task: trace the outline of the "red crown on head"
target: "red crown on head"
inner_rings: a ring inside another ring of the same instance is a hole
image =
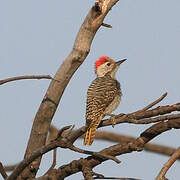
[[[104,63],[107,62],[108,58],[108,56],[104,55],[102,56],[97,60],[96,59],[95,66],[95,72],[97,72],[97,68]]]

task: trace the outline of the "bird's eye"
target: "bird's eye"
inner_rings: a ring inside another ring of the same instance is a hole
[[[110,66],[111,64],[112,63],[107,63],[107,66]]]

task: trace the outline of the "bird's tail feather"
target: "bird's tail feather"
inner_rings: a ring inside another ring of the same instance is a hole
[[[89,130],[87,130],[85,135],[84,138],[84,145],[91,145],[93,143],[95,136],[96,128],[98,127],[99,123],[98,124],[94,124],[87,129]]]

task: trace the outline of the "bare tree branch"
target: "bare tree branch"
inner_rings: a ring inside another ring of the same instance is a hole
[[[8,78],[6,79],[0,80],[0,85],[10,82],[19,80],[32,79],[51,79],[53,78],[49,75],[23,75],[25,76],[20,76]]]
[[[166,131],[167,131],[173,128],[178,129],[180,128],[180,119],[172,119],[174,120],[169,120],[165,122],[160,122],[151,126],[151,127],[146,130],[135,140],[131,142],[127,143],[120,144],[114,145],[104,149],[105,150],[100,151],[100,153],[103,153],[108,154],[113,156],[117,156],[122,154],[129,153],[133,151],[142,151],[146,143],[147,143],[155,137]],[[62,179],[80,171],[81,171],[82,161],[83,163],[82,158],[79,160],[75,160],[70,163],[59,168],[58,167],[57,176],[58,179]],[[101,163],[106,160],[94,158],[93,156],[88,156],[90,157],[85,158],[91,166],[93,168]]]
[[[157,104],[165,98],[168,94],[167,92],[165,93],[159,98],[150,104],[146,106],[146,107],[141,110],[144,111],[145,111],[149,109]]]
[[[149,118],[153,117],[170,113],[177,111],[180,111],[180,103],[175,103],[177,104],[162,106],[160,106],[151,110],[146,111],[142,111],[140,110],[132,113],[126,114],[122,116],[122,114],[112,117],[115,119],[116,123],[116,124],[123,123],[131,123],[138,124],[138,121],[143,119],[143,121],[148,120],[146,121],[150,121],[147,123],[153,123],[154,121],[154,119],[147,119],[145,118]],[[112,125],[112,121],[111,119],[107,119],[101,122],[99,127],[102,127]],[[164,120],[168,120],[169,117],[166,117],[162,119]],[[156,123],[158,120],[158,116],[155,121]],[[143,123],[144,125],[144,121]],[[140,122],[139,124],[141,124]]]
[[[180,156],[180,147],[179,147],[170,158],[164,165],[160,172],[159,173],[159,174],[156,178],[156,180],[166,180],[166,177],[165,176],[167,172],[169,169]]]
[[[95,139],[99,140],[103,140],[113,142],[126,143],[135,140],[136,138],[131,136],[119,134],[120,133],[115,133],[107,131],[102,131],[102,130],[100,131],[96,131]],[[149,151],[154,153],[158,153],[164,155],[171,156],[176,150],[176,149],[171,147],[157,144],[151,143],[147,143],[144,148],[144,150]],[[59,131],[56,127],[52,125],[49,130],[50,132],[48,137],[47,142],[48,143],[56,138]],[[79,137],[82,138],[83,138],[83,136]],[[74,131],[76,131],[75,129]]]
[[[17,176],[21,173],[24,168],[28,166],[31,162],[40,156],[48,152],[49,151],[58,147],[64,148],[68,148],[76,152],[87,154],[91,154],[94,155],[87,158],[88,162],[90,161],[92,167],[93,167],[108,159],[111,159],[112,156],[116,157],[115,156],[134,151],[141,151],[147,142],[154,138],[156,136],[160,134],[165,131],[169,130],[173,128],[180,128],[180,119],[175,118],[177,119],[172,119],[166,122],[161,122],[154,125],[141,134],[141,136],[133,141],[126,143],[114,145],[99,152],[98,153],[89,151],[82,150],[78,148],[74,148],[74,146],[70,143],[69,138],[71,135],[66,139],[60,137],[58,137],[62,139],[57,139],[49,144],[45,146],[44,146],[33,153],[30,157],[25,159],[17,166],[13,172],[7,179],[10,180],[16,179]],[[70,170],[70,173],[74,173],[74,169],[71,169],[68,167],[65,171],[66,173]],[[63,135],[63,131],[61,129],[59,134]],[[69,126],[62,129],[67,130],[67,128],[72,126]],[[61,171],[67,166],[63,166],[61,170]],[[100,158],[92,158],[98,156]],[[71,166],[70,164],[70,167],[75,167],[74,166],[75,165]],[[81,167],[79,164],[77,168]],[[74,133],[72,130],[72,134]]]
[[[27,79],[52,79],[48,89],[43,99],[34,119],[32,128],[25,155],[24,160],[20,162],[9,176],[5,173],[8,167],[4,167],[0,161],[0,172],[4,179],[11,180],[34,179],[39,168],[42,155],[52,150],[53,150],[53,162],[49,170],[42,177],[36,178],[40,180],[45,180],[49,179],[53,180],[58,179],[63,179],[73,174],[81,171],[86,180],[98,179],[115,179],[128,180],[133,178],[126,178],[106,177],[103,175],[93,172],[93,168],[107,160],[112,160],[119,164],[120,162],[117,158],[117,156],[135,151],[150,150],[155,152],[167,154],[172,156],[164,166],[156,179],[159,180],[164,180],[166,173],[171,166],[180,156],[180,146],[176,152],[173,148],[147,143],[152,139],[164,132],[173,129],[180,129],[180,113],[174,113],[180,111],[180,103],[164,106],[160,106],[153,109],[151,108],[161,101],[167,96],[167,92],[159,98],[142,109],[128,114],[120,114],[113,117],[117,124],[123,123],[144,124],[156,123],[142,133],[136,138],[119,135],[106,132],[102,135],[100,131],[96,133],[96,138],[118,142],[117,144],[110,146],[98,152],[85,150],[74,146],[73,143],[87,131],[85,126],[73,131],[74,126],[67,126],[58,131],[54,127],[54,133],[50,127],[52,120],[60,101],[64,91],[74,73],[84,61],[89,53],[92,41],[96,33],[101,26],[112,28],[112,26],[103,22],[105,17],[118,0],[97,0],[89,12],[84,21],[75,40],[73,48],[58,70],[53,78],[49,75],[41,75],[21,76],[8,78],[0,81],[0,85],[13,81]],[[83,154],[90,155],[86,158],[81,158],[78,160],[74,160],[70,163],[55,169],[56,163],[56,147],[71,149],[69,150]],[[110,118],[101,122],[98,128],[112,125],[112,119]],[[48,132],[49,130],[49,138],[47,138]]]
[[[94,137],[98,140],[103,140],[112,142],[127,143],[135,140],[136,138],[131,136],[123,135],[111,132],[105,131],[96,131],[96,136]],[[155,153],[159,153],[159,154],[171,156],[176,150],[176,149],[171,147],[157,144],[151,143],[147,143],[144,148],[144,150],[149,151]],[[57,136],[59,131],[55,126],[51,126],[50,130],[51,132],[47,142],[46,145],[52,142]],[[20,163],[13,165],[4,166],[5,171],[11,171],[15,169],[15,167]],[[53,152],[53,168],[51,168],[52,170],[55,166],[54,167],[55,162],[55,155]],[[46,172],[45,174],[47,174]]]
[[[179,114],[175,114],[169,115],[160,116],[153,118],[145,118],[137,120],[137,119],[130,118],[126,121],[127,123],[136,124],[149,124],[158,122],[172,119],[180,118],[180,112]]]
[[[110,159],[116,162],[116,163],[120,163],[120,161],[115,157],[104,153],[89,151],[78,148],[71,144],[66,137],[62,137],[61,135],[63,135],[63,131],[66,131],[68,127],[72,127],[71,126],[67,126],[63,128],[59,131],[58,136],[55,140],[48,144],[40,148],[34,152],[30,156],[26,158],[17,165],[15,169],[12,173],[7,179],[8,180],[12,180],[16,179],[19,175],[29,164],[40,156],[41,156],[46,153],[52,150],[58,148],[56,147],[67,148],[75,152],[81,153],[84,154],[91,155],[97,158],[103,159],[105,160]],[[52,169],[51,167],[48,172],[46,174],[50,172]],[[54,166],[54,162],[53,165],[51,166]],[[71,129],[70,130],[71,132]]]
[[[136,138],[131,136],[123,135],[119,134],[106,131],[97,131],[96,133],[96,137],[94,138],[101,140],[109,141],[112,142],[127,143],[135,140]],[[159,154],[171,156],[176,150],[176,149],[171,147],[157,144],[151,143],[147,143],[144,148],[144,150],[149,151],[155,153],[159,153]]]
[[[57,148],[56,148],[54,149],[53,150],[53,160],[52,164],[45,174],[45,175],[49,173],[51,172],[49,171],[51,171],[55,168],[56,164],[56,162],[57,156],[56,158],[57,154]]]
[[[19,163],[11,165],[5,165],[4,168],[6,172],[9,172],[14,170],[15,168]]]
[[[141,180],[139,179],[131,178],[127,178],[113,177],[106,177],[103,175],[101,174],[95,173],[93,174],[97,176],[93,178],[96,179],[104,179],[117,180]]]
[[[82,165],[82,172],[85,180],[94,180],[93,176],[93,172],[91,167],[89,166],[87,161],[85,159],[84,162]]]
[[[75,152],[76,152],[80,153],[94,156],[98,158],[100,158],[112,160],[116,162],[116,163],[120,163],[120,162],[116,157],[109,155],[104,154],[102,153],[90,151],[85,150],[78,148],[71,144],[67,147],[70,149]]]
[[[0,172],[3,178],[6,179],[8,177],[4,168],[3,164],[0,162]]]
[[[93,179],[103,179],[116,180],[142,180],[140,179],[131,178],[127,178],[113,177],[107,177],[103,176],[105,177],[96,177]]]
[[[41,156],[46,153],[58,147],[59,145],[58,141],[55,141],[37,150],[33,153],[32,154],[28,159],[28,157],[26,158],[18,164],[14,170],[11,174],[7,179],[8,180],[12,180],[17,179],[17,178],[20,174],[32,161],[36,159],[40,156]]]
[[[43,146],[32,153],[33,154],[26,158],[24,158],[24,160],[19,163],[11,174],[7,179],[8,180],[12,180],[16,179],[25,168],[34,160],[46,153],[52,150],[57,148],[58,147],[66,148],[68,144],[64,138],[62,137],[63,133],[63,132],[69,130],[69,131],[73,130],[70,128],[74,126],[66,126],[64,127],[60,130],[59,131],[57,134],[57,138],[50,143],[44,146]]]
[[[102,24],[105,17],[113,6],[119,1],[117,0],[103,0],[103,3],[97,3],[92,7],[84,21],[81,27],[77,36],[72,50],[63,63],[59,68],[56,73],[50,85],[46,93],[37,113],[34,120],[28,144],[25,155],[25,158],[29,156],[36,150],[44,145],[46,140],[47,135],[51,122],[60,100],[66,87],[74,73],[83,62],[89,53],[91,44],[94,37],[97,31]],[[22,178],[34,178],[36,174],[39,167],[41,158],[39,158],[28,167],[22,174]]]
[[[102,23],[102,26],[109,28],[112,28],[112,26],[106,23]]]
[[[164,116],[163,119],[160,118],[160,115],[168,114],[173,112],[180,111],[180,103],[175,103],[177,104],[162,106],[160,106],[151,110],[143,111],[139,110],[135,112],[126,114],[122,116],[122,114],[112,117],[115,119],[116,123],[116,125],[122,123],[131,123],[138,124],[137,121],[140,121],[142,118],[143,120],[143,124],[147,119],[148,123],[153,123],[154,121],[156,122],[168,120],[168,119],[170,116],[173,120],[175,117],[175,119],[180,115]],[[84,126],[75,131],[70,135],[69,139],[72,143],[86,132],[86,127]],[[102,121],[99,126],[98,128],[112,125],[112,121],[111,119],[107,119],[103,121]],[[155,120],[153,119],[149,120],[146,118],[150,118],[155,117],[158,116]]]

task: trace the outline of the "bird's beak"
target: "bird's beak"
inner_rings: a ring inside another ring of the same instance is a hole
[[[122,63],[128,59],[123,59],[116,62],[117,67],[118,66]]]

